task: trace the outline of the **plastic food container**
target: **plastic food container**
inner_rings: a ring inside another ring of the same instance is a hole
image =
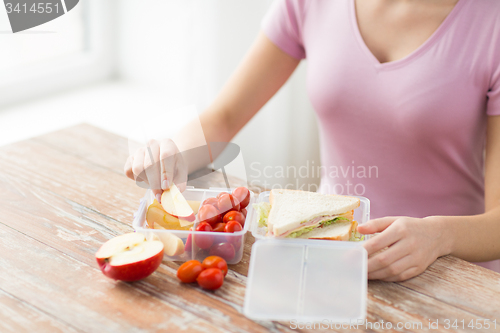
[[[367,222],[370,218],[370,202],[367,198],[360,196],[351,196],[360,199],[360,206],[354,210],[353,219],[359,224],[363,224]],[[246,216],[252,218],[251,223],[250,230],[256,239],[263,239],[270,238],[265,236],[267,231],[265,227],[259,227],[255,220],[254,213],[255,215],[253,208],[250,213],[249,209],[249,216]],[[261,192],[256,199],[254,203],[269,202],[270,191],[265,192]],[[370,236],[366,234],[365,239],[369,239]]]
[[[228,264],[236,264],[242,259],[245,239],[245,235],[249,228],[252,215],[252,205],[255,201],[255,194],[250,190],[250,202],[247,208],[247,215],[243,230],[234,233],[216,232],[209,232],[182,230],[171,230],[151,229],[147,228],[146,215],[148,207],[153,203],[154,199],[152,192],[148,190],[145,196],[141,199],[139,209],[134,215],[133,226],[136,231],[145,234],[148,239],[156,234],[161,241],[165,233],[170,233],[180,238],[185,245],[185,252],[177,256],[170,256],[164,255],[164,260],[185,262],[194,259],[201,261],[210,255],[211,251],[218,247],[220,251],[217,255],[225,258]],[[202,202],[209,197],[214,197],[223,192],[228,192],[228,190],[220,188],[198,189],[188,186],[183,193],[186,200],[198,201]],[[219,253],[229,253],[226,257]],[[234,250],[234,256],[231,255],[232,247]],[[194,225],[197,225],[198,220],[196,220]],[[232,187],[229,192],[234,190]],[[188,238],[192,239],[188,242]]]
[[[255,320],[288,320],[300,323],[318,322],[325,326],[335,323],[358,323],[366,318],[367,290],[367,253],[360,242],[348,242],[324,240],[290,239],[279,239],[265,236],[266,229],[258,226],[252,204],[269,200],[269,192],[262,192],[258,197],[250,191],[251,197],[243,230],[235,233],[213,233],[182,230],[160,230],[147,228],[146,215],[147,209],[154,199],[150,190],[141,201],[139,209],[134,215],[133,225],[135,230],[144,233],[149,238],[154,234],[161,238],[162,233],[171,233],[182,239],[185,245],[189,235],[196,240],[196,237],[213,237],[213,246],[223,243],[229,243],[234,247],[235,253],[234,258],[227,260],[228,264],[237,264],[242,258],[246,231],[250,230],[256,239],[252,247],[243,311],[246,316]],[[171,257],[165,255],[164,259],[172,261],[185,261],[193,259],[201,260],[210,255],[210,249],[201,249],[194,240],[182,255]],[[203,201],[227,190],[219,188],[199,189],[188,187],[183,194],[187,200]],[[370,203],[368,199],[358,196],[361,206],[354,210],[354,219],[360,224],[366,223],[370,216]]]
[[[243,312],[246,316],[255,320],[288,320],[303,324],[313,322],[328,325],[335,323],[358,323],[366,319],[367,287],[367,253],[361,242],[353,242],[322,240],[292,239],[279,239],[265,236],[266,229],[258,226],[252,213],[250,230],[257,240],[252,247]],[[370,215],[370,203],[368,199],[358,196],[361,206],[354,210],[354,219],[360,224],[367,223]],[[262,192],[255,202],[269,201],[269,192]]]

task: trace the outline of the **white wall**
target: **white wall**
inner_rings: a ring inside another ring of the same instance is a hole
[[[146,87],[161,96],[161,107],[167,112],[172,112],[182,106],[194,103],[200,112],[213,100],[219,90],[245,54],[259,30],[260,22],[271,2],[267,0],[151,0],[144,1],[122,0],[118,2],[119,8],[119,69],[120,77]],[[280,167],[305,165],[307,160],[319,163],[316,123],[305,89],[305,64],[302,64],[287,84],[245,127],[233,140],[241,147],[249,178],[263,181],[267,178],[257,172],[266,166]],[[295,184],[296,180],[286,176],[267,180],[267,186],[278,183],[283,186],[289,183]],[[298,180],[299,186],[305,182],[317,182],[317,179]],[[273,175],[277,169],[268,169]]]

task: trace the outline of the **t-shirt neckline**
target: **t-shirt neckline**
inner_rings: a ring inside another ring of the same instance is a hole
[[[369,58],[376,68],[380,70],[385,69],[391,69],[402,66],[414,60],[424,53],[437,42],[453,21],[467,0],[458,0],[454,7],[444,20],[428,39],[416,49],[404,57],[400,59],[388,62],[381,63],[367,46],[360,32],[356,13],[355,0],[349,0],[350,19],[354,34],[358,44]]]

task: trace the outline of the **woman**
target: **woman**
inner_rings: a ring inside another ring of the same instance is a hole
[[[363,244],[371,257],[368,262],[369,278],[390,281],[405,280],[421,273],[440,256],[451,254],[466,260],[486,262],[500,258],[500,84],[500,0],[278,0],[264,20],[261,33],[246,57],[214,102],[200,117],[207,142],[229,141],[283,85],[303,58],[308,60],[307,86],[310,98],[319,119],[322,163],[325,167],[358,165],[378,167],[376,176],[364,178],[365,196],[371,199],[373,220],[358,228],[364,234],[382,233]],[[126,162],[126,174],[132,179],[152,163],[142,148]],[[154,161],[169,156],[177,149],[171,141],[151,142]],[[332,193],[339,179],[333,179],[324,173],[319,191]],[[500,273],[500,260],[482,264]],[[175,181],[175,174],[162,172],[164,181]],[[344,180],[354,182],[356,174],[347,174]],[[190,172],[199,166],[189,165]]]

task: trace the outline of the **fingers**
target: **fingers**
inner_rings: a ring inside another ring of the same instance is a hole
[[[145,150],[144,167],[151,190],[161,189],[160,174],[160,164],[159,160],[160,148],[159,143],[155,140],[150,140]]]
[[[385,269],[394,264],[411,253],[409,247],[404,244],[404,241],[399,241],[392,246],[386,250],[376,254],[368,259],[368,273],[373,274],[377,273],[373,279],[379,279],[378,274]],[[397,272],[401,273],[402,271]]]
[[[420,267],[415,266],[409,268],[401,273],[394,276],[389,277],[381,279],[381,280],[389,282],[404,281],[414,277],[422,273],[425,269],[420,268]]]
[[[381,232],[391,225],[394,221],[398,219],[400,217],[395,217],[389,216],[391,217],[386,217],[375,219],[373,219],[369,221],[365,224],[361,225],[358,226],[358,231],[363,234],[371,234],[379,232]]]
[[[135,154],[133,159],[132,168],[133,173],[135,181],[142,181],[147,182],[147,180],[146,176],[144,172],[144,164],[145,152],[145,148],[139,148]]]
[[[175,167],[176,161],[177,148],[174,143],[170,140],[162,140],[160,144],[160,151],[161,179],[160,177],[161,183],[161,189],[165,190],[169,188],[174,178]]]
[[[124,168],[124,172],[127,177],[133,180],[135,180],[134,175],[132,170],[132,166],[134,158],[133,154],[132,156],[131,154],[127,159]]]
[[[184,192],[186,188],[188,176],[188,168],[183,157],[181,153],[177,153],[174,181],[174,182],[179,189],[180,192]]]
[[[162,190],[166,190],[175,182],[178,186],[180,191],[184,191],[187,183],[187,168],[179,152],[177,147],[173,141],[169,139],[160,141],[152,140],[148,142],[147,146],[138,149],[135,154],[129,157],[126,162],[124,168],[125,173],[128,177],[137,181],[142,181],[148,183],[156,198],[160,203]]]
[[[162,190],[160,189],[152,189],[153,194],[155,198],[158,202],[159,203],[161,203],[161,198]]]
[[[369,256],[383,249],[392,245],[401,239],[402,235],[398,232],[398,228],[394,225],[391,225],[383,232],[375,237],[371,238],[363,244],[364,247],[367,251]]]

